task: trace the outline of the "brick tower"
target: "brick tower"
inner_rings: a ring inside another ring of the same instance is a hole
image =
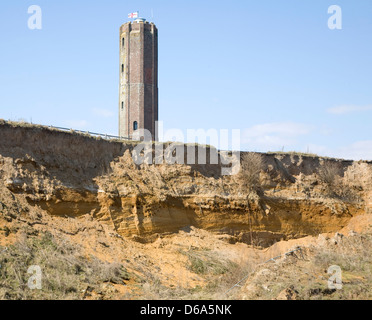
[[[155,140],[156,121],[158,121],[158,40],[157,27],[152,23],[148,23],[144,18],[139,18],[132,22],[126,23],[120,27],[120,72],[119,95],[119,136],[132,138],[133,132],[138,129],[146,129],[150,131],[152,135],[152,139]]]

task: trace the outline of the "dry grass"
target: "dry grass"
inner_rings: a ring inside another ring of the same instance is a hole
[[[289,155],[296,156],[311,157],[315,157],[319,158],[319,155],[313,153],[309,153],[293,151],[283,152],[285,151],[277,151],[275,152],[267,152],[267,154],[280,155]],[[329,158],[327,157],[321,157],[324,158]]]
[[[317,252],[313,263],[325,269],[332,265],[336,265],[340,267],[342,271],[343,283],[343,288],[333,293],[332,296],[323,296],[314,294],[314,298],[327,299],[372,299],[372,293],[371,289],[372,281],[372,253],[369,249],[372,245],[372,234],[366,234],[364,235],[355,235],[351,237],[340,237],[337,245],[325,248]]]
[[[7,248],[0,248],[0,299],[14,299],[18,300],[41,299],[53,300],[66,299],[84,299],[84,293],[87,289],[99,292],[100,288],[103,283],[111,283],[122,284],[129,279],[129,275],[121,264],[117,263],[107,263],[92,257],[86,257],[81,255],[79,248],[66,241],[55,239],[50,233],[46,233],[39,237],[25,237],[14,245]],[[42,274],[42,290],[37,289],[31,290],[27,284],[31,275],[27,273],[28,268],[33,265],[41,266]]]
[[[187,251],[181,251],[179,252],[187,256],[190,262],[189,269],[193,272],[197,274],[204,275],[217,275],[226,274],[231,268],[234,264],[232,262],[221,257],[215,252],[208,250],[199,250],[191,249]]]

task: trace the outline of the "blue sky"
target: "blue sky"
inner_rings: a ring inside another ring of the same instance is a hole
[[[159,32],[159,117],[164,123],[164,128],[193,129],[241,129],[241,150],[264,151],[298,151],[345,158],[372,160],[372,136],[371,132],[372,108],[372,1],[315,0],[215,1],[123,1],[109,0],[101,1],[3,0],[0,6],[0,118],[15,120],[22,119],[36,123],[114,134],[118,132],[119,26],[128,21],[127,14],[139,10],[141,16],[157,25]],[[29,15],[26,11],[30,5],[39,5],[42,10],[42,30],[30,30],[27,26]],[[328,29],[328,7],[335,4],[342,8],[342,30]]]

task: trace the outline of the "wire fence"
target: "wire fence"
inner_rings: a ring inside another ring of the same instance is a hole
[[[60,127],[56,127],[50,126],[52,128],[57,129],[63,131],[67,131],[85,134],[94,136],[98,136],[105,139],[110,140],[110,139],[123,140],[132,140],[128,137],[121,136],[117,136],[106,134],[96,133],[94,132],[77,130]]]
[[[88,131],[78,130],[70,128],[67,128],[55,126],[49,125],[51,126],[43,125],[39,125],[42,127],[58,130],[66,132],[71,132],[88,135],[96,137],[100,137],[107,140],[125,140],[127,141],[132,140],[129,137],[119,136],[112,135],[99,133]]]
[[[302,252],[302,248],[301,247],[297,247],[296,249],[290,251],[277,256],[269,259],[258,266],[261,266],[271,261],[274,261],[279,258],[285,255],[285,256],[292,255],[290,254],[295,255],[295,252],[299,251],[300,254],[302,259],[304,259],[304,256]],[[252,273],[251,271],[249,274],[248,274],[243,278],[235,284],[228,290],[225,292],[225,296],[235,288],[238,287],[242,287],[240,284],[248,278]]]

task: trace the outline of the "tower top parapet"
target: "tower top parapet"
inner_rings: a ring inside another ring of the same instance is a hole
[[[143,22],[146,22],[146,19],[141,17],[137,18],[133,21],[137,23]]]
[[[121,34],[125,32],[130,32],[133,30],[137,30],[143,26],[147,30],[152,30],[153,32],[157,30],[157,29],[156,25],[152,22],[145,21],[147,20],[143,18],[139,18],[133,21],[129,21],[123,24],[120,28],[120,32]]]

